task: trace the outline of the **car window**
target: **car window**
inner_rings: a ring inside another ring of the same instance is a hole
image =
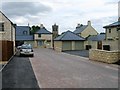
[[[23,49],[32,49],[32,47],[27,45],[20,47]]]

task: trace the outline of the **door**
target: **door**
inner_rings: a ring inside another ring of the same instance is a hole
[[[98,41],[97,48],[98,49],[102,49],[102,41]]]

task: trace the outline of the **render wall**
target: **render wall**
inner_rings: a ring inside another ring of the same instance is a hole
[[[90,35],[97,35],[98,33],[97,32],[93,27],[89,25],[83,32],[82,31],[80,35],[85,38],[89,36]]]

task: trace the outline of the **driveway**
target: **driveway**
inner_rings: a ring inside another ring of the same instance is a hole
[[[2,73],[2,88],[34,88],[35,90],[39,88],[37,81],[35,76],[30,62],[29,57],[17,57],[15,56],[7,65],[3,70]]]
[[[114,66],[109,64],[102,63],[91,61],[87,58],[82,57],[68,54],[54,51],[50,49],[45,49],[39,48],[41,49],[36,49],[34,50],[35,54],[35,58],[30,58],[31,63],[35,74],[38,81],[40,87],[43,88],[118,88],[118,66]]]
[[[66,53],[79,56],[85,57],[89,57],[89,50],[77,50],[79,51],[75,50],[76,51],[73,50],[71,51],[64,51],[64,53]]]

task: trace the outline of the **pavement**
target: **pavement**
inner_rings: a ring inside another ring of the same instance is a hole
[[[17,88],[34,88],[35,90],[39,88],[36,78],[34,74],[34,72],[31,65],[29,58],[30,57],[19,57],[15,56],[6,66],[2,71],[2,86],[3,90],[5,88],[12,88],[10,89],[14,88],[12,89]]]
[[[118,66],[116,65],[107,64],[98,62],[92,61],[87,58],[82,57],[65,53],[54,51],[50,49],[44,49],[40,48],[38,49],[34,49],[35,55],[35,57],[34,58],[30,58],[30,61],[32,65],[34,72],[40,88],[118,88]]]
[[[73,50],[71,51],[64,51],[64,53],[68,53],[68,54],[80,56],[85,57],[89,57],[89,50]]]

